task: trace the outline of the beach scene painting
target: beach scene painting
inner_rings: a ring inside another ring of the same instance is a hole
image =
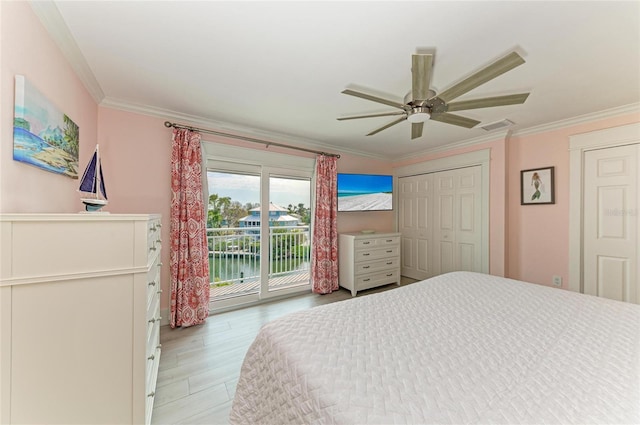
[[[18,161],[33,165],[48,171],[65,175],[72,178],[78,179],[79,127],[66,115],[59,110],[21,75],[15,75],[14,143],[13,158]]]
[[[339,212],[353,211],[387,211],[393,209],[393,177],[389,175],[353,174],[347,174],[339,173],[337,177],[338,209]]]

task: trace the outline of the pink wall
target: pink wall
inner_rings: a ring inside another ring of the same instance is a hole
[[[58,48],[52,40],[27,2],[1,2],[0,6],[0,90],[2,94],[0,101],[0,212],[77,212],[82,210],[77,180],[13,160],[14,75],[22,75],[64,113],[68,115],[80,128],[80,174],[94,149],[97,133],[97,106]]]
[[[170,181],[171,131],[163,126],[163,119],[101,107],[98,114],[99,124],[98,139],[100,143],[107,191],[109,195],[109,211],[113,213],[138,213],[147,214],[158,213],[162,215],[163,225],[161,232],[162,241],[169,241],[169,224],[171,195]],[[161,308],[169,308],[169,244],[165,242],[161,254],[161,283],[162,289]]]
[[[640,113],[635,113],[573,126],[547,132],[511,138],[508,143],[508,203],[507,276],[514,278],[546,285],[552,285],[552,275],[562,276],[564,289],[568,287],[569,261],[578,261],[569,257],[569,136],[592,131],[636,122],[640,122]],[[544,166],[555,166],[555,205],[520,206],[520,171]]]

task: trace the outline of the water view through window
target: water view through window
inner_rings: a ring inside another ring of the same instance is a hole
[[[271,291],[298,285],[308,285],[310,265],[309,261],[310,247],[309,227],[311,214],[310,207],[310,179],[269,176],[268,209],[264,212],[260,203],[261,175],[256,175],[214,171],[208,171],[209,202],[207,219],[211,291],[211,298],[227,298],[266,290]],[[268,227],[262,226],[262,220],[268,220]],[[268,236],[262,233],[268,228]]]

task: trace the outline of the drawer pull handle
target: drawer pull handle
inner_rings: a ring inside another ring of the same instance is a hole
[[[393,242],[393,240],[392,239],[388,239],[388,240],[385,241],[387,242]]]
[[[155,286],[156,284],[156,282],[154,281],[150,282],[147,284],[150,286]]]
[[[160,344],[159,343],[156,347],[156,349],[161,349],[162,345]]]
[[[364,253],[361,255],[365,256],[369,256],[371,254],[369,253]]]
[[[164,291],[161,289],[157,291],[157,294],[160,294]]]
[[[394,251],[390,250],[385,251],[388,253],[392,253]]]
[[[363,266],[363,269],[367,269],[371,267],[369,266]]]
[[[156,242],[159,243],[161,242],[161,239],[157,239]]]
[[[155,359],[155,355],[151,354],[153,355],[150,355],[148,358],[147,356],[147,360],[153,360]]]
[[[157,249],[155,248],[157,247],[153,246],[149,248],[150,251],[154,251]]]
[[[150,397],[154,397],[155,396],[155,392],[153,391],[146,396]]]
[[[370,278],[366,278],[368,279],[363,279],[364,282],[370,281]]]
[[[154,318],[151,319],[147,322],[151,323],[155,323],[156,319]]]
[[[164,264],[161,262],[157,264],[157,267],[160,267]]]
[[[362,243],[364,244],[362,245],[367,245],[371,243],[367,241]]]
[[[391,277],[389,276],[393,276],[393,273],[390,273],[385,276]]]
[[[392,265],[394,263],[390,261],[390,262],[385,263],[388,265]]]
[[[156,227],[161,228],[162,226],[162,224],[160,223],[156,225],[158,226]]]
[[[155,225],[153,226],[149,229],[153,232],[157,231],[156,230],[156,226]]]

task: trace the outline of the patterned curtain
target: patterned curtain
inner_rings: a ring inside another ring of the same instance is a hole
[[[174,129],[171,163],[171,187],[172,191],[170,240],[171,308],[170,327],[186,327],[202,323],[207,319],[209,312],[209,270],[205,207],[202,196],[202,156],[200,144],[200,133],[184,129]]]
[[[339,288],[338,277],[338,260],[337,209],[337,157],[320,155],[316,159],[316,185],[312,253],[312,291],[321,294],[327,294]]]

